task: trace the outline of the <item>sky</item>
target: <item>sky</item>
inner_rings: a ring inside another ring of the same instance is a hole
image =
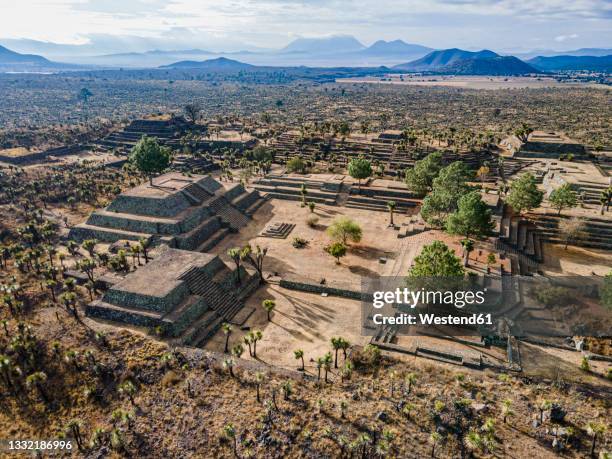
[[[196,48],[218,51],[256,50],[260,48],[281,48],[297,37],[319,37],[331,35],[352,35],[366,45],[380,39],[390,40],[399,39],[436,48],[460,47],[470,49],[490,48],[499,51],[526,51],[536,49],[568,50],[584,47],[612,47],[612,0],[310,0],[0,0],[0,39],[30,39],[69,44],[89,44],[103,52],[185,49]]]

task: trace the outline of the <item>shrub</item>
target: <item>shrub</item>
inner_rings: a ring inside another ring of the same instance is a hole
[[[551,286],[542,288],[534,289],[533,293],[536,299],[541,303],[547,306],[552,306],[565,304],[569,298],[569,292],[567,288]]]
[[[306,223],[309,227],[314,228],[316,228],[318,224],[319,220],[320,219],[316,216],[311,216],[307,218]]]
[[[362,229],[356,222],[346,217],[341,217],[333,222],[327,230],[328,235],[333,239],[340,242],[345,245],[349,239],[354,242],[359,242],[362,237]]]
[[[296,237],[293,239],[292,246],[295,248],[299,249],[304,248],[308,245],[308,241],[307,240],[300,237]]]
[[[290,172],[301,173],[305,173],[307,170],[307,165],[305,161],[301,158],[296,156],[292,158],[287,162],[286,167],[287,171]]]

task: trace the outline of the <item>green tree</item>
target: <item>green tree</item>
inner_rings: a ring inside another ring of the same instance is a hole
[[[482,201],[481,194],[477,191],[473,191],[459,198],[457,211],[450,215],[446,222],[446,230],[451,234],[459,234],[466,238],[487,236],[493,230],[494,225],[491,219],[491,212],[486,203]]]
[[[537,187],[537,183],[535,177],[530,173],[526,173],[521,175],[518,179],[512,182],[509,193],[506,199],[506,203],[511,206],[514,211],[520,215],[523,211],[527,211],[540,206],[543,198],[543,192],[539,191]]]
[[[44,388],[44,385],[47,380],[47,374],[41,371],[36,371],[38,372],[33,373],[26,378],[26,383],[27,387],[34,387],[38,392],[42,400],[46,403],[50,401]]]
[[[591,421],[586,425],[585,429],[588,434],[592,438],[592,442],[590,451],[591,457],[595,457],[596,440],[598,436],[603,435],[607,427],[603,424],[601,424]]]
[[[358,187],[360,192],[361,180],[369,178],[372,174],[372,169],[370,161],[361,156],[360,157],[351,159],[348,164],[348,172],[351,177],[358,180]]]
[[[225,336],[224,354],[229,352],[229,341],[230,335],[232,331],[232,327],[229,323],[225,322],[222,325],[222,329]]]
[[[409,277],[432,277],[436,276],[445,277],[456,277],[464,275],[464,269],[459,258],[455,255],[454,251],[450,249],[442,241],[434,241],[432,244],[424,246],[420,254],[415,258],[413,266],[409,269]]]
[[[267,319],[269,323],[271,320],[271,313],[274,309],[276,306],[275,300],[267,299],[262,302],[262,306],[267,313]]]
[[[333,242],[327,249],[328,253],[332,256],[337,259],[337,264],[340,264],[340,258],[345,256],[347,251],[347,249],[346,245],[341,242]]]
[[[469,260],[469,255],[474,248],[474,241],[470,239],[466,238],[460,241],[463,249],[464,265],[466,267],[468,266]]]
[[[425,221],[435,226],[440,227],[444,225],[448,215],[457,210],[458,200],[462,197],[473,189],[466,183],[473,178],[473,174],[463,162],[457,161],[442,169],[439,174],[433,181],[432,191],[424,200],[421,210],[421,214]]]
[[[416,161],[413,168],[405,172],[405,182],[409,190],[418,195],[423,196],[429,191],[430,191],[433,184],[433,181],[442,168],[442,154],[439,152],[430,153],[430,154],[422,160]]]
[[[300,189],[300,193],[302,200],[302,207],[305,207],[306,205],[306,197],[308,193],[308,191],[305,183],[302,183]]]
[[[152,179],[154,175],[163,172],[171,163],[171,152],[168,148],[160,146],[156,138],[144,135],[132,149],[129,158],[130,163],[134,165],[138,170],[149,178],[149,184],[153,184]]]
[[[529,135],[533,132],[533,128],[532,128],[528,125],[526,123],[522,123],[521,126],[515,129],[514,134],[518,137],[520,141],[524,143],[527,142]]]
[[[359,242],[362,237],[362,228],[355,222],[347,217],[342,217],[337,219],[328,227],[327,232],[330,237],[336,241],[341,241],[345,246],[349,239],[354,242]]]
[[[296,360],[299,359],[301,359],[301,368],[298,370],[303,371],[305,371],[304,352],[302,349],[298,349],[294,351],[294,356]]]
[[[391,200],[387,202],[387,209],[389,210],[390,220],[389,226],[393,227],[394,225],[394,212],[396,208],[397,207],[396,202]]]
[[[431,458],[435,457],[435,449],[438,443],[441,441],[442,437],[438,432],[432,432],[429,437],[429,442],[432,446],[431,453]]]
[[[234,262],[236,266],[235,273],[236,283],[239,284],[241,283],[241,263],[244,258],[245,252],[239,247],[235,247],[228,249],[227,254]]]
[[[287,172],[304,173],[307,171],[307,166],[305,162],[301,157],[295,156],[288,161],[286,165]]]
[[[575,207],[577,204],[577,198],[576,194],[572,189],[570,184],[565,184],[555,189],[549,194],[549,200],[552,206],[558,210],[558,215],[562,215],[561,214],[562,209]]]

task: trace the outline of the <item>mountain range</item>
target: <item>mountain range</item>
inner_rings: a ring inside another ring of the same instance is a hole
[[[293,67],[304,66],[320,68],[356,67],[389,67],[396,71],[488,75],[512,75],[536,73],[540,71],[577,70],[587,70],[612,72],[611,54],[598,55],[610,50],[602,49],[587,49],[575,50],[579,54],[590,53],[594,55],[583,55],[537,56],[525,61],[509,55],[501,55],[489,50],[469,51],[456,48],[441,50],[435,50],[421,45],[407,43],[401,40],[386,41],[380,40],[367,47],[351,36],[333,36],[322,38],[298,38],[283,48],[276,50],[242,51],[231,53],[219,53],[198,48],[179,50],[155,49],[143,52],[127,52],[94,56],[77,56],[72,64],[58,63],[36,54],[16,52],[0,45],[0,71],[51,71],[92,68],[206,68],[212,71],[222,71],[235,70],[238,63],[243,70],[259,67]],[[52,44],[45,43],[46,50],[53,48]]]
[[[567,55],[544,57],[546,56],[539,56],[527,61],[530,65],[544,71],[564,71],[579,70],[602,71],[612,73],[612,51],[610,55],[600,56],[575,56]]]

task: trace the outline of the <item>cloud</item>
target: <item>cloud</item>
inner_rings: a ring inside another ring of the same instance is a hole
[[[544,47],[569,41],[580,46],[609,46],[612,41],[612,0],[389,0],[70,0],[20,0],[3,5],[0,17],[0,36],[8,38],[25,38],[72,43],[99,41],[115,47],[109,37],[130,37],[117,41],[126,44],[117,51],[125,51],[125,46],[155,47],[186,46],[228,50],[237,47],[257,47],[280,48],[297,36],[352,35],[367,44],[379,39],[402,39],[435,47],[457,46],[474,47],[519,47],[539,39],[545,30],[545,38],[538,43]]]
[[[558,42],[563,42],[571,39],[575,39],[579,37],[579,35],[574,33],[573,34],[565,35],[560,35],[555,37],[554,40]]]

